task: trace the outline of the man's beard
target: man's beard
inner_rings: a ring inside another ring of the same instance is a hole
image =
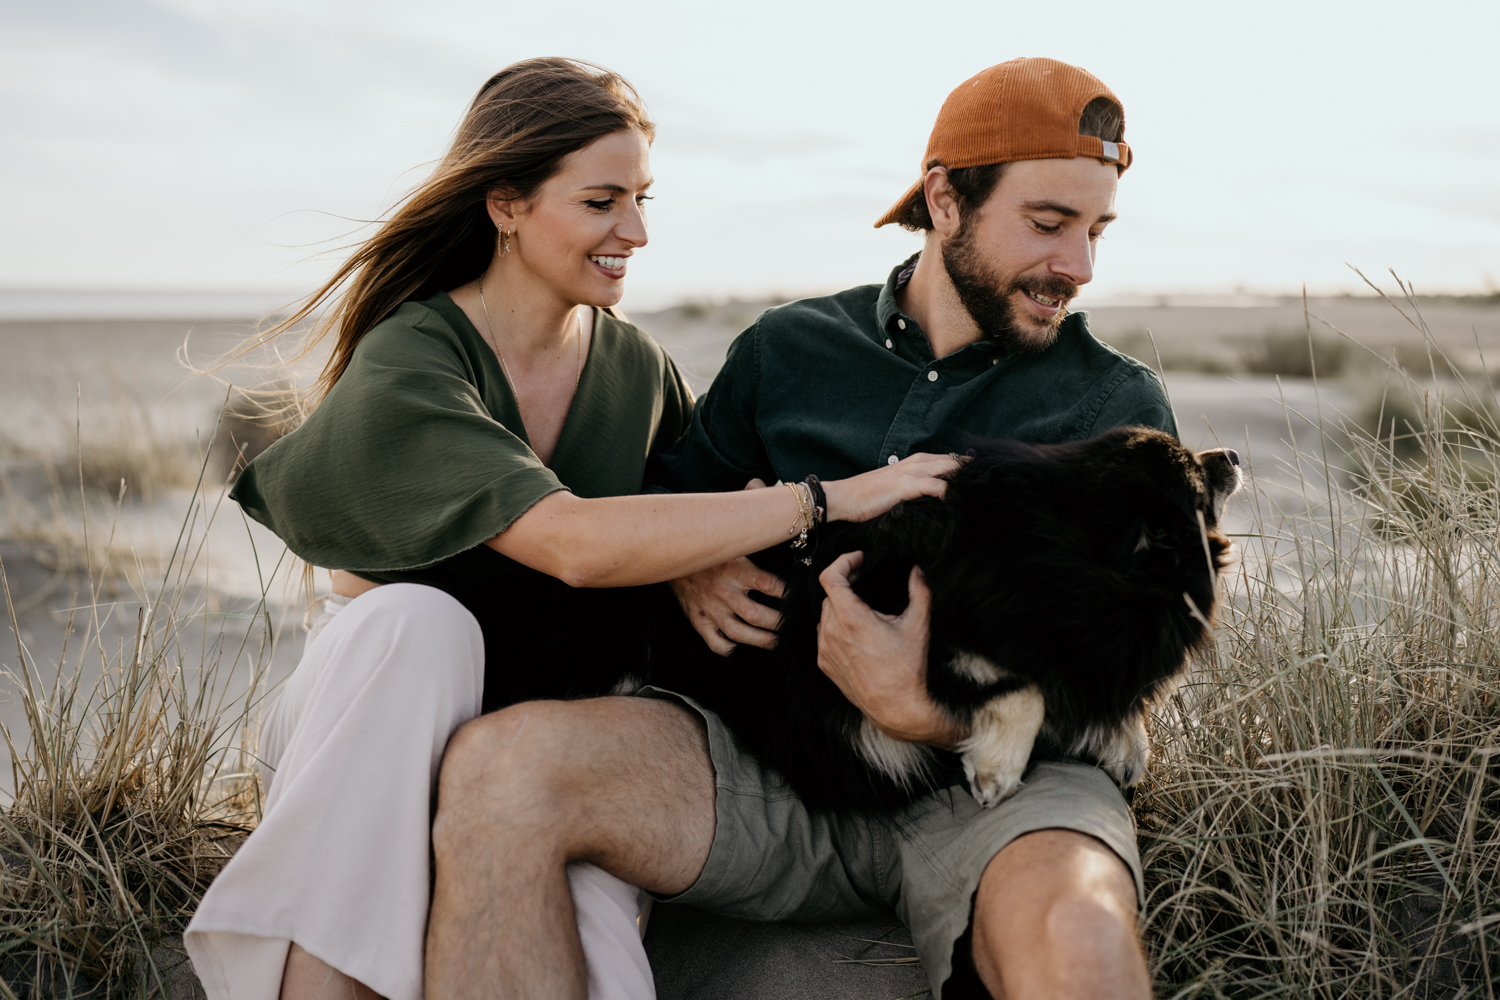
[[[1059,327],[1068,314],[1066,304],[1078,294],[1077,286],[1058,276],[1017,278],[1001,275],[986,266],[975,244],[971,215],[963,219],[956,234],[942,244],[940,255],[945,269],[963,305],[984,336],[1006,351],[1018,355],[1044,352],[1055,342]],[[1060,300],[1058,313],[1040,329],[1033,323],[1022,326],[1010,297],[1017,291],[1030,292]]]

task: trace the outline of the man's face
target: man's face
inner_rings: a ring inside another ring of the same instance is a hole
[[[985,336],[1016,353],[1034,353],[1050,347],[1067,312],[1066,305],[1092,277],[1096,242],[1115,215],[1113,207],[1118,175],[1117,167],[1092,158],[1028,160],[1008,164],[990,197],[978,208],[963,213],[957,230],[940,244],[943,264],[961,300]]]

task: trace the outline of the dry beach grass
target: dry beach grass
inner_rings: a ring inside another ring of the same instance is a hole
[[[0,814],[0,991],[6,997],[173,997],[193,994],[184,957],[174,943],[207,886],[260,815],[260,789],[253,765],[250,723],[264,686],[259,681],[270,650],[269,616],[260,629],[246,629],[237,644],[202,603],[194,574],[208,523],[215,513],[206,502],[195,503],[159,576],[147,587],[137,586],[132,639],[111,644],[106,638],[109,617],[123,609],[98,591],[118,568],[92,559],[109,558],[113,546],[92,544],[85,501],[81,545],[91,595],[80,608],[82,640],[53,664],[37,663],[19,640],[14,668],[29,732],[4,734],[11,758],[14,799]],[[226,682],[240,664],[249,665],[252,680],[238,693]],[[0,573],[14,632],[22,634],[2,561]],[[99,670],[96,684],[80,689],[86,660]],[[78,488],[86,494],[87,474],[80,465]]]
[[[1226,586],[1216,645],[1156,721],[1156,762],[1136,799],[1149,895],[1142,922],[1162,997],[1492,997],[1500,974],[1500,521],[1500,432],[1488,373],[1446,341],[1428,336],[1412,302],[1404,303],[1416,332],[1394,368],[1328,329],[1294,343],[1287,329],[1219,351],[1241,370],[1361,374],[1371,411],[1325,439],[1316,415],[1288,413],[1288,436],[1298,437],[1301,503],[1277,505],[1286,494],[1252,491],[1240,565]],[[24,651],[0,656],[16,675],[30,733],[9,733],[17,795],[0,813],[0,996],[164,996],[171,991],[171,935],[180,931],[203,889],[256,818],[259,801],[246,732],[265,686],[225,683],[236,662],[260,671],[270,646],[268,622],[232,642],[204,606],[192,570],[212,507],[202,490],[165,564],[129,574],[134,640],[106,642],[103,619],[127,605],[89,596],[77,608],[83,631],[59,662],[35,663]],[[108,520],[95,515],[96,537],[71,543],[91,583],[109,574]],[[97,688],[78,683],[84,656],[100,668]],[[79,491],[78,455],[58,490]]]
[[[1369,428],[1311,442],[1307,463],[1353,473],[1348,489],[1335,488],[1290,515],[1259,505],[1239,573],[1228,582],[1215,646],[1157,721],[1156,761],[1136,801],[1147,880],[1146,935],[1162,996],[1178,997],[1494,997],[1500,972],[1500,494],[1500,432],[1488,378],[1475,385],[1436,349],[1426,385],[1400,370]]]

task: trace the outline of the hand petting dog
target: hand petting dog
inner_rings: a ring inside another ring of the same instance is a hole
[[[900,615],[886,615],[872,609],[854,593],[851,577],[863,563],[862,551],[845,552],[818,577],[826,593],[818,626],[818,666],[875,727],[893,739],[951,749],[964,739],[963,727],[950,718],[929,696],[926,679],[931,592],[919,567],[913,566],[908,583],[909,603]]]

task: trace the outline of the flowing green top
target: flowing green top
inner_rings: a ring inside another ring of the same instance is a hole
[[[304,423],[253,460],[237,480],[230,497],[284,540],[295,554],[317,567],[350,570],[376,582],[427,582],[457,595],[521,568],[482,543],[505,529],[547,494],[564,489],[588,498],[640,493],[647,456],[672,444],[690,418],[691,394],[667,354],[637,327],[596,311],[595,335],[549,469],[532,452],[513,393],[493,350],[446,293],[419,302],[407,302],[359,341],[346,372]]]

